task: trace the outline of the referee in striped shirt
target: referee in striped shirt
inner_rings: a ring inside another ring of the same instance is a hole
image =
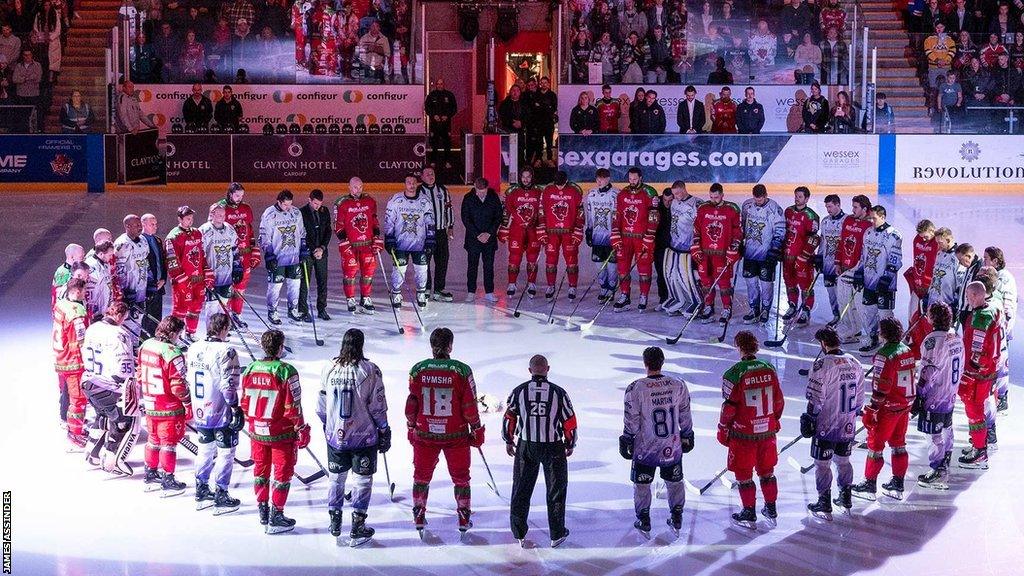
[[[544,470],[549,528],[552,548],[565,542],[569,532],[564,525],[568,476],[567,471],[567,457],[571,455],[577,440],[575,416],[571,402],[565,390],[547,380],[549,369],[548,360],[542,355],[535,355],[530,360],[529,369],[532,376],[530,380],[517,386],[509,395],[502,433],[510,456],[514,457],[514,466],[510,521],[512,534],[522,544],[528,529],[527,522],[532,495],[540,466]]]
[[[428,166],[422,169],[419,192],[426,195],[431,199],[436,230],[435,243],[433,254],[433,266],[428,266],[427,286],[428,296],[436,301],[453,302],[453,294],[445,290],[449,255],[449,242],[453,236],[454,219],[450,194],[444,185],[437,182],[434,167]]]

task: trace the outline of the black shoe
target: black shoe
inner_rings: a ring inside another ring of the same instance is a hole
[[[234,324],[238,328],[246,328],[249,326],[241,318],[239,314],[231,313],[231,318]]]
[[[858,484],[851,486],[850,489],[853,495],[865,500],[874,501],[876,497],[877,488],[875,480],[866,479]]]
[[[330,321],[331,317],[326,310],[320,310],[317,315],[318,319],[325,321]]]
[[[473,522],[470,520],[471,512],[470,508],[458,508],[457,513],[460,532],[464,533],[473,527]]]
[[[266,502],[259,502],[258,505],[258,510],[259,520],[260,524],[264,526],[268,525],[270,512],[269,509],[269,504]]]
[[[972,447],[968,453],[958,459],[959,464],[961,468],[976,469],[987,469],[988,467],[987,449],[985,448],[977,449]]]
[[[937,469],[932,469],[929,473],[918,475],[918,485],[922,487],[938,490],[948,490],[949,486],[947,481],[948,475],[948,471],[944,468],[939,468]]]
[[[218,487],[215,494],[215,506],[214,515],[221,515],[236,511],[240,505],[240,500],[236,498],[231,497],[226,489]]]
[[[210,489],[208,484],[197,482],[195,494],[196,510],[203,510],[208,508],[214,504],[215,498],[214,494]]]
[[[618,297],[615,302],[613,306],[613,312],[622,312],[628,310],[631,303],[631,301],[628,295],[620,292]]]
[[[990,450],[997,450],[997,444],[998,442],[995,425],[993,424],[987,429],[986,440],[987,448]]]
[[[556,548],[565,542],[571,532],[567,529],[563,529],[562,535],[556,538],[552,538],[551,545],[552,548]]]
[[[306,323],[312,323],[313,319],[310,313],[308,312],[303,312],[300,316],[300,321]]]
[[[807,507],[813,516],[831,521],[832,519],[832,505],[831,494],[829,490],[819,493],[819,498],[817,502],[808,505]]]
[[[742,318],[742,322],[745,324],[754,324],[757,320],[759,316],[759,311],[757,307],[752,307]]]
[[[671,508],[670,517],[668,520],[668,525],[677,533],[681,530],[683,506],[681,505],[676,505]]]
[[[870,356],[874,355],[875,351],[879,346],[879,340],[877,336],[873,336],[867,345],[860,347],[858,350],[861,356]]]
[[[551,286],[550,286],[546,289],[545,296],[546,300],[550,300],[554,297],[555,293],[555,287]]]
[[[270,324],[275,325],[281,325],[282,321],[280,318],[279,313],[275,310],[270,310],[267,314],[268,320]]]
[[[427,524],[425,517],[425,508],[418,506],[414,506],[413,510],[414,520],[414,525],[417,530],[422,531]]]
[[[365,525],[366,514],[358,512],[352,512],[352,527],[350,531],[350,546],[355,547],[365,543],[371,539],[375,532],[373,528]]]
[[[296,315],[294,308],[289,307],[287,314],[288,318],[296,322],[301,322],[302,320],[301,315]]]
[[[147,492],[156,490],[161,488],[162,476],[157,468],[151,468],[145,467],[144,484],[144,488]]]
[[[903,500],[904,484],[904,478],[893,476],[889,482],[885,483],[881,486],[886,495],[897,500]]]
[[[753,507],[745,507],[738,513],[733,513],[731,516],[732,521],[735,525],[753,530],[756,528],[756,524],[757,518]]]
[[[330,523],[329,528],[330,532],[333,537],[340,537],[342,530],[343,514],[342,510],[329,509]]]
[[[714,321],[713,318],[715,310],[713,306],[709,305],[704,305],[704,307],[697,317],[700,322],[704,324],[708,324]]]
[[[266,530],[266,534],[276,534],[291,531],[294,527],[296,523],[294,519],[289,518],[284,515],[283,510],[275,507],[272,512]]]
[[[454,298],[453,293],[441,290],[443,291],[434,291],[434,299],[444,302],[454,302]]]
[[[636,515],[637,519],[634,523],[634,527],[643,534],[648,537],[651,530],[651,523],[649,511],[648,509],[643,509]]]

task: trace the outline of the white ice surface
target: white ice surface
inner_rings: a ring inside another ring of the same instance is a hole
[[[0,412],[0,489],[12,492],[14,574],[153,574],[587,574],[929,574],[1019,574],[1024,563],[1021,496],[1021,391],[1014,385],[1009,415],[999,420],[999,446],[986,473],[953,468],[950,492],[931,492],[917,487],[914,478],[926,469],[926,438],[910,431],[911,465],[904,502],[855,503],[854,516],[823,524],[809,518],[804,507],[816,498],[812,473],[802,476],[784,463],[788,455],[809,464],[807,440],[779,458],[779,527],[748,532],[729,527],[728,513],[738,508],[738,495],[717,484],[700,499],[688,494],[681,537],[676,540],[666,528],[667,501],[655,500],[653,541],[645,541],[634,531],[629,466],[617,453],[623,387],[641,374],[640,351],[659,342],[667,352],[666,371],[684,376],[692,393],[698,445],[683,461],[687,479],[700,487],[725,465],[725,450],[715,440],[721,374],[737,357],[729,346],[706,343],[717,327],[694,325],[678,346],[665,347],[664,336],[675,334],[682,322],[653,312],[604,313],[590,335],[563,329],[569,301],[558,302],[555,325],[545,324],[548,308],[542,297],[524,302],[522,318],[512,319],[504,295],[497,306],[463,304],[465,259],[460,233],[453,242],[448,286],[456,293],[456,304],[431,303],[423,318],[429,327],[448,325],[456,334],[454,356],[473,366],[480,391],[503,397],[526,377],[531,354],[546,353],[552,365],[551,379],[568,389],[579,417],[580,445],[570,460],[567,524],[572,536],[560,549],[549,549],[542,479],[535,491],[528,549],[516,547],[508,528],[508,502],[486,488],[484,466],[475,452],[472,464],[474,528],[467,543],[459,543],[450,482],[442,462],[431,487],[428,542],[422,543],[411,526],[411,450],[402,431],[407,369],[430,352],[408,303],[400,314],[407,334],[398,337],[379,274],[375,285],[378,314],[353,318],[343,311],[337,253],[331,245],[331,321],[316,324],[327,347],[315,347],[310,325],[284,324],[304,386],[304,407],[314,427],[312,447],[324,462],[323,438],[314,413],[320,365],[335,353],[344,329],[357,325],[367,332],[367,355],[383,368],[395,439],[388,457],[398,502],[389,503],[382,465],[376,478],[368,522],[378,530],[373,542],[355,550],[337,544],[327,531],[326,479],[307,487],[294,479],[287,510],[299,523],[292,534],[264,536],[256,520],[251,470],[235,469],[233,494],[244,501],[238,513],[220,517],[194,510],[190,495],[167,499],[144,493],[139,478],[113,479],[68,453],[55,414],[57,391],[49,344],[48,285],[66,242],[87,243],[98,225],[118,232],[125,212],[155,212],[161,220],[161,236],[170,228],[174,208],[187,200],[201,215],[216,196],[151,193],[92,196],[49,194],[8,196],[0,236],[0,346],[5,376]],[[979,248],[1001,244],[1014,274],[1022,281],[1024,201],[1011,197],[906,197],[886,200],[909,254],[914,221],[927,216]],[[778,367],[788,401],[779,446],[797,435],[805,382],[797,373],[817,351],[808,341],[813,330],[804,328],[783,350],[762,353]],[[503,497],[511,491],[511,463],[499,438],[500,414],[488,414],[485,452]],[[193,486],[191,455],[179,448],[179,477]],[[264,281],[258,277],[248,291],[250,300],[262,311]],[[966,442],[966,422],[961,409],[956,416],[956,453]],[[593,291],[581,307],[577,321],[588,321],[597,310]],[[819,284],[815,322],[827,320],[826,297]],[[257,215],[271,201],[269,194],[249,194]],[[504,291],[504,250],[498,254],[496,286]],[[580,294],[597,267],[584,258]],[[855,477],[862,478],[865,450],[854,451]],[[308,475],[316,466],[304,452],[297,469]],[[898,316],[906,315],[906,290],[901,281]],[[1011,344],[1012,362],[1020,367],[1021,345]],[[142,448],[137,446],[130,460],[141,470]],[[736,317],[747,310],[740,286]],[[259,321],[247,311],[244,318],[255,328]],[[824,213],[819,194],[811,205]],[[244,439],[239,454],[249,455]]]

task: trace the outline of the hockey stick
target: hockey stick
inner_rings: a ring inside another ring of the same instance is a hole
[[[553,324],[553,316],[555,308],[560,292],[565,280],[565,276],[564,273],[559,282],[552,300],[551,308],[549,314],[547,321],[548,324]]]
[[[427,329],[420,314],[418,302],[411,303],[419,323],[421,327],[421,331],[425,333]],[[396,268],[401,268],[394,250],[388,251],[392,256],[393,261]]]
[[[676,336],[671,338],[666,338],[666,343],[669,345],[674,345],[679,342],[688,327],[704,307],[704,300],[706,297],[706,293],[700,295],[700,301],[695,304],[695,308],[682,328]],[[723,268],[711,284],[711,286],[715,286],[727,269],[728,268]]]
[[[253,362],[257,360],[246,340],[239,329],[231,318],[231,316],[226,306],[220,296],[214,292],[211,291],[224,313],[229,318],[229,327],[234,328],[243,345]]]
[[[198,455],[198,446],[193,442],[187,436],[183,436],[179,443],[181,445],[194,455]],[[241,460],[236,457],[234,459],[235,463],[244,468],[249,468],[254,464],[254,460],[252,459]],[[198,431],[190,424],[186,424],[188,430],[198,434]]]
[[[602,304],[594,318],[590,321],[581,325],[581,331],[588,331],[592,329],[597,320],[606,308],[609,303],[616,299],[614,296],[615,292],[613,292],[613,297],[609,298]],[[630,276],[638,261],[638,258],[635,258],[625,276]]]
[[[522,302],[525,296],[528,291],[528,286],[524,287],[518,299],[515,307],[513,311],[513,317],[518,318],[520,317],[520,312],[519,310]]]
[[[386,478],[389,486],[390,501],[394,502],[394,494],[396,487],[395,483],[391,481],[387,459],[386,457],[386,453],[382,453],[382,457],[384,465]]]
[[[704,494],[708,490],[728,472],[728,468],[724,468],[719,472],[699,490],[699,494]],[[729,482],[726,479],[725,482]]]
[[[791,456],[787,460],[788,464],[796,470],[798,470],[801,474],[805,474],[815,467],[817,465],[813,462],[807,466],[801,466],[797,460]],[[863,424],[855,431],[854,438],[862,431],[866,428]],[[851,443],[853,440],[851,438]]]
[[[310,304],[310,294],[312,286],[311,285],[309,279],[307,263],[303,262],[302,266],[307,292],[306,296],[307,312],[311,319],[315,344],[318,346],[325,346],[325,341],[318,338],[316,324],[316,315],[312,313],[312,308]],[[318,285],[318,291],[322,288]]]
[[[296,471],[294,474],[304,485],[308,485],[328,475],[322,464],[310,448],[306,446],[305,450],[309,453],[320,469],[308,476],[304,477]]]
[[[724,341],[732,318],[731,312],[723,327],[722,333],[718,337],[714,337],[709,338],[709,343],[720,343]],[[723,270],[733,268],[734,272],[734,277],[731,286],[731,291],[735,293],[735,287],[738,276],[735,272],[735,263],[723,269]],[[712,284],[710,290],[714,289],[715,284]]]
[[[486,458],[483,452],[481,447],[477,446],[478,453],[479,453],[484,464],[490,480],[487,484],[489,488],[491,488],[499,498],[501,497],[500,493],[497,488],[495,483],[494,478]]]
[[[130,334],[137,339],[141,346],[143,339],[141,333],[137,334],[122,323],[121,327],[125,329]],[[143,315],[150,320],[159,325],[160,320],[156,318],[147,312],[142,310]],[[189,345],[180,334],[178,339],[182,346],[187,349]]]
[[[780,347],[787,341],[788,337],[792,331],[798,325],[795,318],[794,320],[784,331],[782,338],[778,340],[771,340],[765,341],[765,347],[775,348]],[[821,273],[820,270],[816,272],[809,289],[803,293],[800,308],[806,308],[806,300],[809,292],[813,294],[814,287]],[[809,319],[810,312],[808,309],[808,321]],[[799,317],[799,310],[796,316]]]
[[[836,323],[837,324],[842,321],[848,311],[860,289],[857,289],[852,293],[850,298],[842,310]],[[807,368],[802,368],[797,371],[800,376],[808,376],[811,370]],[[819,351],[815,358],[814,363],[821,356],[822,350]]]
[[[389,294],[389,299],[388,306],[392,309],[397,328],[400,335],[404,333],[404,329],[399,320],[396,308],[392,305],[391,298],[394,294],[394,292],[387,274],[380,251],[377,251],[377,256],[383,278]]]
[[[250,309],[254,315],[258,318],[265,327],[267,331],[274,330],[263,317],[259,314],[255,308],[251,303],[246,297],[243,292],[235,290],[235,294],[237,294]],[[289,346],[285,345],[284,348],[286,352],[291,353],[293,352]]]
[[[570,314],[566,319],[565,324],[565,328],[568,329],[572,326],[570,321],[577,311],[579,307],[600,276],[607,267],[613,254],[610,252],[608,256],[604,261],[602,265],[582,295],[577,301],[576,304]]]

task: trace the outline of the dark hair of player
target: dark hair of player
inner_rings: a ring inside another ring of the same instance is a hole
[[[871,209],[872,205],[871,201],[867,196],[863,195],[857,195],[853,197],[852,202],[857,204],[861,206],[865,210]]]
[[[746,330],[739,331],[734,338],[734,344],[745,357],[755,355],[759,349],[759,343],[756,336],[750,331]]]
[[[984,252],[993,263],[996,270],[1001,272],[1005,267],[1005,257],[1001,248],[993,246],[985,248]]]
[[[610,171],[606,168],[600,168],[596,170],[595,175],[598,178],[610,178]]]
[[[79,261],[81,262],[77,262],[71,266],[70,271],[73,275],[74,271],[83,270],[87,272],[91,272],[91,269],[88,264],[83,261]]]
[[[656,90],[650,89],[645,93],[648,95],[652,95],[652,94],[656,97],[658,96],[658,92]]]
[[[628,170],[628,174],[637,174],[637,175],[642,177],[642,173],[640,169],[638,167],[634,166]]]
[[[919,221],[916,227],[916,232],[920,234],[929,231],[935,231],[936,227],[933,222],[927,219],[923,219]]]
[[[213,337],[219,336],[222,332],[230,327],[230,320],[228,316],[221,312],[219,312],[211,315],[207,323],[207,335]]]
[[[273,360],[277,359],[284,345],[285,337],[283,331],[272,329],[265,332],[261,338],[261,346],[266,356],[263,360]]]
[[[104,253],[113,249],[113,243],[110,241],[105,241],[94,246],[94,252],[98,254],[100,253]]]
[[[879,334],[882,340],[888,343],[898,342],[903,337],[903,327],[901,322],[897,319],[893,317],[887,317],[881,319],[879,323]]]
[[[756,198],[762,198],[767,196],[768,192],[766,186],[762,184],[757,184],[753,186],[752,195]]]
[[[532,176],[534,175],[534,171],[533,171],[532,167],[528,166],[521,168],[519,172],[520,176],[524,174],[528,173]]]
[[[364,334],[360,329],[350,328],[345,332],[338,355],[334,360],[341,365],[354,365],[361,361],[366,359],[364,355],[364,343],[365,339]]]
[[[453,345],[454,335],[452,331],[446,327],[441,327],[433,330],[430,336],[430,343],[432,350],[433,357],[436,359],[449,359],[449,348]]]
[[[824,346],[826,350],[834,350],[840,348],[840,341],[837,333],[835,329],[831,327],[825,327],[820,329],[815,333],[814,338]]]
[[[646,348],[643,352],[643,360],[646,369],[653,371],[660,371],[664,364],[665,357],[662,348],[655,346]]]
[[[611,88],[612,87],[608,84],[604,84],[603,86],[602,84],[602,91],[606,89],[610,90]]]
[[[563,171],[558,171],[555,175],[553,182],[556,186],[565,186],[568,181],[568,175]]]
[[[805,199],[807,199],[810,197],[811,193],[808,187],[804,186],[797,186],[794,191],[795,192],[802,194]]]
[[[824,201],[825,203],[842,204],[839,196],[835,194],[830,194],[825,197]]]
[[[995,268],[988,266],[982,266],[978,271],[975,277],[976,280],[984,284],[988,296],[992,296],[995,288],[998,283],[998,274]]]
[[[489,183],[487,179],[483,177],[477,177],[474,183],[474,187],[479,190],[485,190],[489,187]]]
[[[86,282],[80,278],[71,278],[66,285],[66,291],[77,290],[84,290],[86,286]]]
[[[309,195],[310,200],[316,200],[323,201],[324,197],[323,191],[319,189],[312,189]]]
[[[286,188],[277,194],[276,199],[277,202],[281,202],[295,199],[291,191]]]
[[[154,335],[157,339],[167,343],[173,342],[177,336],[185,327],[184,321],[174,316],[166,316],[158,324],[155,330]]]
[[[689,85],[685,88],[684,93],[696,93],[696,89],[693,85]]]
[[[681,180],[677,180],[672,183],[671,188],[680,188],[685,190],[686,186],[686,185],[685,181]]]
[[[721,183],[715,182],[710,185],[709,191],[712,192],[724,192],[724,189]]]
[[[874,205],[871,209],[875,214],[884,218],[887,216],[887,212],[884,206],[880,205]]]
[[[959,255],[974,254],[975,251],[972,245],[968,243],[963,243],[958,245],[955,249],[955,254]]]
[[[928,313],[928,317],[935,331],[947,332],[950,328],[952,324],[952,312],[949,306],[943,302],[935,302],[929,306]]]
[[[109,305],[104,314],[104,317],[112,319],[119,318],[124,318],[128,312],[128,305],[122,301],[115,301]]]

